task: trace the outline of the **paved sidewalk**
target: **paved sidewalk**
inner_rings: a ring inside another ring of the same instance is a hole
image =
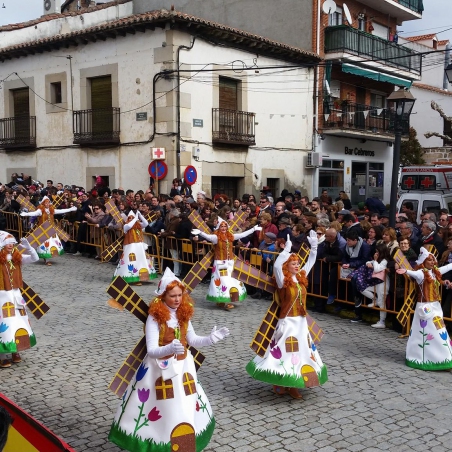
[[[212,440],[205,450],[211,452],[280,451],[323,452],[346,451],[450,451],[452,442],[450,396],[452,374],[448,372],[424,372],[408,368],[404,363],[406,341],[397,339],[397,333],[391,330],[375,330],[367,324],[352,324],[347,320],[325,314],[312,314],[326,333],[318,349],[328,369],[329,380],[324,386],[303,391],[304,401],[294,401],[289,396],[279,397],[273,394],[269,385],[251,379],[245,371],[245,365],[254,356],[248,345],[268,306],[269,301],[248,299],[232,312],[223,311],[204,299],[206,287],[201,285],[193,293],[197,302],[194,326],[198,334],[208,334],[213,326],[228,326],[232,335],[214,347],[202,349],[207,358],[199,373],[199,377],[213,408],[217,424]],[[8,369],[0,369],[0,390],[65,440],[77,451],[120,451],[118,447],[108,442],[107,436],[119,399],[107,388],[116,371],[142,334],[142,324],[130,313],[116,311],[106,305],[108,297],[106,291],[115,267],[86,258],[65,256],[53,260],[53,267],[45,267],[42,262],[24,267],[24,279],[52,308],[40,321],[30,318],[39,345],[23,354],[24,361]],[[156,287],[156,283],[135,288],[137,292],[148,302]]]

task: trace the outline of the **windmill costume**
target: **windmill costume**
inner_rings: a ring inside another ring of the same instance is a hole
[[[210,404],[197,378],[195,362],[188,346],[202,347],[214,344],[229,334],[227,328],[213,329],[209,336],[197,336],[191,323],[193,307],[184,288],[181,304],[175,310],[164,302],[168,284],[181,281],[167,268],[155,293],[157,297],[149,304],[149,315],[146,321],[146,345],[147,353],[123,395],[109,434],[109,440],[129,451],[151,452],[176,451],[197,452],[203,450],[210,441],[215,426],[215,422]]]

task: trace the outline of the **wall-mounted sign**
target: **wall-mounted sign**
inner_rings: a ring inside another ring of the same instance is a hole
[[[375,157],[375,151],[364,150],[361,148],[356,148],[358,147],[352,148],[350,148],[346,146],[345,147],[344,153],[347,155],[369,156]]]
[[[203,127],[203,120],[201,119],[193,119],[193,127]]]
[[[151,151],[151,158],[157,160],[164,160],[165,158],[165,148],[152,148]]]
[[[147,112],[140,112],[136,113],[136,121],[143,121],[147,120]]]

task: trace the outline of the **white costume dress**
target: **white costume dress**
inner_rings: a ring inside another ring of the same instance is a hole
[[[142,230],[149,224],[139,212],[135,217],[123,226],[124,234],[123,250],[113,277],[121,276],[126,282],[131,283],[143,281],[148,281],[157,278],[157,274],[153,265],[153,260],[146,252],[148,245],[144,243]],[[139,228],[133,227],[137,221],[139,224]]]
[[[233,243],[228,242],[219,241],[217,235],[213,234],[209,234],[199,231],[199,235],[211,242],[214,246],[215,259],[213,263],[211,279],[207,296],[206,297],[207,300],[219,303],[227,303],[231,301],[230,293],[231,289],[238,292],[238,301],[243,301],[247,296],[247,292],[244,284],[231,276],[232,274],[236,257],[233,252]],[[234,240],[238,240],[251,234],[258,229],[252,228],[241,233],[233,234]]]
[[[430,270],[424,269],[413,271],[407,269],[407,274],[417,282],[418,286],[418,301],[415,308],[410,333],[407,344],[406,355],[406,366],[424,370],[439,370],[452,369],[452,344],[444,323],[442,310],[440,302],[439,285],[434,273]],[[438,268],[441,274],[444,274],[452,269],[452,263]],[[425,273],[428,272],[433,280],[432,282],[425,280]]]
[[[148,352],[124,394],[110,431],[109,440],[123,448],[132,452],[147,452],[180,451],[195,452],[203,450],[209,442],[215,427],[215,421],[209,401],[198,380],[194,361],[190,351],[186,350],[186,355],[166,356],[158,351],[167,347],[161,345],[176,338],[177,327],[183,336],[185,331],[186,343],[198,347],[209,345],[213,343],[210,338],[197,336],[190,321],[185,327],[179,325],[176,315],[176,310],[166,307],[170,312],[170,318],[164,327],[160,327],[156,320],[150,314],[146,322],[146,344]],[[155,302],[164,303],[160,300]]]
[[[0,265],[0,355],[20,352],[36,345],[36,338],[32,330],[26,308],[26,304],[23,298],[20,290],[22,283],[21,265],[36,262],[40,260],[34,249],[30,246],[27,251],[30,254],[23,254],[21,264],[14,264],[9,253],[6,257],[6,263]]]
[[[306,316],[306,297],[307,291],[306,287],[298,283],[295,276],[293,276],[296,287],[290,286],[284,289],[284,277],[282,266],[290,256],[290,251],[285,249],[278,257],[274,265],[274,276],[276,280],[281,309],[281,316],[278,321],[275,332],[270,344],[263,357],[257,356],[246,365],[246,370],[254,379],[266,382],[276,386],[301,388],[318,386],[328,381],[327,370],[320,357],[318,350],[311,337]],[[311,250],[307,261],[303,269],[307,275],[315,263],[317,252],[317,246],[311,246]]]

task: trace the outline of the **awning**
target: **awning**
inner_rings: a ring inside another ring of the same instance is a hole
[[[342,66],[342,72],[348,73],[365,77],[373,80],[390,83],[400,87],[410,88],[412,84],[411,80],[404,79],[390,75],[357,66],[351,64],[343,63]]]

